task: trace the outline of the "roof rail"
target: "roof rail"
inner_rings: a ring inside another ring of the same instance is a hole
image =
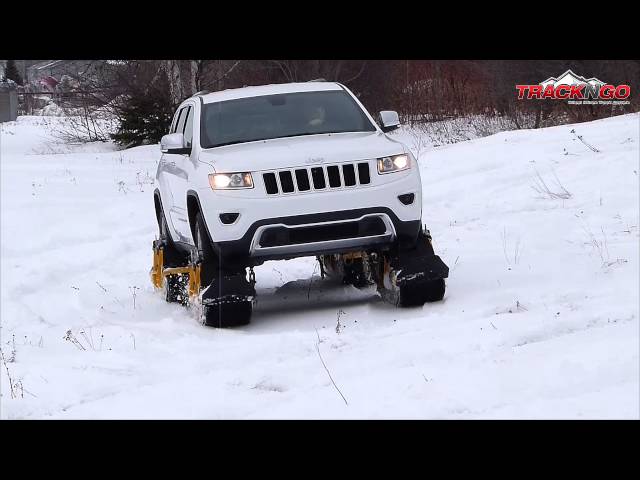
[[[326,82],[327,80],[323,78],[318,78],[316,79],[308,80],[308,82]]]
[[[210,91],[208,90],[201,90],[203,91],[199,91],[192,95],[192,97],[195,97],[200,95],[204,95],[210,93]]]

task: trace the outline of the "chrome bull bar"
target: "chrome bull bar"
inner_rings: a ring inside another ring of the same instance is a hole
[[[342,220],[294,225],[288,225],[281,223],[260,226],[255,232],[250,245],[250,256],[255,257],[277,255],[300,254],[313,254],[325,251],[347,250],[359,248],[364,248],[368,246],[392,242],[397,236],[393,223],[387,214],[381,213],[365,214],[356,218]],[[261,244],[264,235],[273,229],[285,229],[294,234],[302,230],[313,231],[313,227],[330,227],[334,225],[337,229],[346,224],[360,224],[368,219],[380,219],[384,226],[384,231],[371,235],[358,235],[341,238],[327,239],[319,241],[308,241],[297,243],[288,243],[284,245],[270,245],[266,246]]]

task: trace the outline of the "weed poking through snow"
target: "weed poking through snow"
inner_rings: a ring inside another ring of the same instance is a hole
[[[112,295],[112,300],[123,308],[124,308],[124,306],[120,300],[117,297],[113,296]],[[96,283],[104,293],[108,295],[109,293],[109,291],[101,284],[97,281],[96,282]]]
[[[63,338],[63,339],[70,342],[71,343],[77,348],[80,350],[86,351],[86,349],[84,345],[75,336],[72,332],[72,330],[68,330]]]
[[[342,329],[344,328],[340,321],[342,315],[346,315],[346,311],[345,313],[341,308],[337,313],[337,321],[336,328],[335,330],[337,334],[340,334]]]
[[[566,200],[572,198],[572,194],[564,187],[553,170],[552,171],[555,182],[555,186],[550,187],[545,181],[538,171],[536,169],[536,178],[534,178],[534,184],[530,187],[541,196],[539,198],[559,199]]]
[[[412,145],[415,159],[419,162],[422,151],[428,147],[430,143],[425,135],[425,132],[418,128],[414,127],[408,131],[408,132],[412,139]]]
[[[133,307],[135,311],[136,307],[136,299],[137,295],[136,291],[141,289],[139,288],[141,287],[134,286],[130,286],[129,288],[132,293],[133,303]]]
[[[88,345],[89,346],[90,346],[93,351],[97,351],[96,350],[94,346],[92,334],[90,329],[89,331],[90,335],[88,336],[84,330],[82,330],[79,332],[83,337]]]
[[[11,355],[8,360],[9,363],[15,363],[17,353],[15,343],[15,334],[12,334],[12,346]]]
[[[154,185],[155,181],[153,177],[149,175],[148,171],[145,172],[145,176],[141,178],[141,173],[139,170],[136,174],[136,183],[139,187],[140,188],[140,192],[144,192],[144,185]]]
[[[316,350],[323,366],[329,377],[334,387],[340,395],[343,400],[348,407],[348,403],[346,399],[337,385],[333,379],[330,372],[325,363],[321,354],[319,346],[320,342],[320,338],[317,330],[316,328],[316,332],[318,337],[318,341],[315,346],[316,346]]]
[[[118,187],[118,191],[122,191],[125,195],[127,194],[129,190],[126,186],[125,182],[121,180],[117,182]]]
[[[583,230],[587,237],[587,242],[584,243],[590,246],[593,251],[597,253],[600,259],[602,268],[606,269],[615,265],[620,265],[628,262],[626,259],[618,258],[612,261],[609,251],[607,237],[603,227],[600,228],[602,235],[601,239],[598,239],[585,222],[583,224]]]
[[[504,256],[509,270],[511,269],[511,265],[518,265],[521,255],[521,241],[520,237],[517,238],[515,244],[513,252],[513,256],[511,256],[509,251],[508,244],[508,236],[506,227],[505,226],[501,234],[503,249]]]
[[[573,134],[575,138],[579,140],[592,151],[600,154],[600,150],[599,150],[585,141],[581,135],[577,135],[574,128],[569,132]]]
[[[6,372],[9,381],[10,389],[10,395],[12,399],[18,398],[18,391],[21,390],[21,397],[25,396],[21,381],[16,382],[14,378],[12,377],[5,358],[4,353],[0,347],[0,356]]]

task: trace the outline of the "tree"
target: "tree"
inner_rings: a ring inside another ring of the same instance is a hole
[[[5,73],[5,79],[13,81],[19,85],[23,85],[23,81],[21,76],[16,65],[15,60],[7,60],[6,64]]]
[[[173,107],[165,95],[157,91],[147,96],[132,96],[124,106],[120,107],[118,116],[119,124],[118,131],[110,136],[119,144],[128,147],[150,143],[156,143],[160,141],[161,137],[167,133],[174,112]]]
[[[116,72],[114,82],[116,95],[110,107],[117,119],[119,124],[117,133],[110,135],[118,143],[127,147],[149,143],[158,143],[162,136],[168,132],[172,117],[177,106],[176,101],[182,102],[185,89],[182,84],[171,86],[168,78],[168,73],[176,73],[177,61],[169,66],[166,61],[132,61],[128,60]]]

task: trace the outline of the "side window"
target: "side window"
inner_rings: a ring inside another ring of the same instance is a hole
[[[186,115],[186,119],[184,131],[184,135],[185,141],[188,146],[191,146],[193,137],[193,108],[188,106],[188,110]]]
[[[176,133],[183,133],[184,131],[185,122],[187,114],[188,107],[183,107],[180,113],[180,115],[175,132]]]
[[[170,131],[170,133],[174,133],[176,132],[176,128],[179,122],[182,111],[181,109],[180,111],[178,111],[174,117],[174,118]]]

